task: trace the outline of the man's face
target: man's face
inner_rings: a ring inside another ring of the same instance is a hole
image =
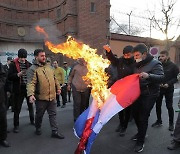
[[[25,63],[26,59],[27,58],[19,58],[19,60],[21,63]]]
[[[64,67],[67,68],[67,64],[63,64]]]
[[[9,66],[11,62],[11,60],[8,60],[7,63]]]
[[[134,58],[136,62],[139,62],[145,59],[147,55],[147,53],[145,51],[142,55],[142,53],[138,51],[135,51],[134,54]]]
[[[41,64],[45,64],[46,60],[46,57],[45,52],[40,52],[36,58],[38,62],[43,63]]]
[[[167,61],[167,60],[169,57],[165,54],[160,54],[159,59],[162,63]]]
[[[53,67],[56,68],[58,67],[58,65],[57,61],[54,61],[53,63]]]
[[[123,57],[126,59],[128,59],[132,57],[133,56],[131,52],[123,54]]]

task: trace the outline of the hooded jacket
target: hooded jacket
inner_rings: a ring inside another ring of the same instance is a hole
[[[39,63],[36,61],[34,61],[32,66],[29,69],[27,73],[27,95],[29,96],[34,95],[37,100],[41,100],[50,101],[54,100],[56,97],[56,91],[61,89],[58,81],[55,76],[54,71],[48,64],[43,65]]]

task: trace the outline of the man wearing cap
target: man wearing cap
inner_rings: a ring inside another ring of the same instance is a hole
[[[106,54],[107,58],[111,61],[111,64],[117,68],[117,80],[125,77],[129,75],[133,74],[133,67],[134,61],[132,52],[133,48],[133,47],[129,45],[125,47],[124,46],[123,52],[123,56],[119,58],[115,56],[114,55],[111,50],[109,46],[107,45],[105,45],[104,48],[106,50]],[[131,107],[128,107],[122,111],[118,113],[119,115],[119,122],[118,126],[116,130],[116,132],[120,132],[119,136],[124,136],[127,128],[129,119],[130,119],[131,111]],[[116,80],[111,84],[112,85]],[[115,74],[114,72],[113,74]]]
[[[29,112],[30,122],[33,126],[34,124],[34,115],[33,106],[29,101],[27,97],[27,92],[26,88],[27,80],[27,75],[26,73],[27,69],[32,65],[26,60],[27,56],[27,51],[24,49],[19,49],[18,52],[18,58],[14,59],[14,60],[10,65],[8,75],[8,79],[12,81],[13,83],[14,102],[14,133],[18,133],[19,131],[19,116],[24,98],[26,98],[27,103]]]

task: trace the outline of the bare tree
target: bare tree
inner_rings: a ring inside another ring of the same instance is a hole
[[[165,3],[164,0],[161,0],[160,6],[161,4],[161,10],[162,18],[160,19],[158,19],[157,14],[153,13],[153,14],[149,11],[151,15],[152,22],[153,22],[152,26],[157,29],[161,31],[165,36],[165,49],[168,50],[170,49],[171,44],[170,42],[174,39],[175,35],[173,37],[169,38],[169,31],[172,26],[176,24],[177,24],[177,29],[179,24],[180,23],[176,23],[178,22],[176,18],[175,20],[175,17],[173,17],[174,6],[175,6],[177,0],[168,0],[165,5]],[[159,17],[159,14],[158,15]]]

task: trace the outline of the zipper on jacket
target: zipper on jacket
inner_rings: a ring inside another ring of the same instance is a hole
[[[150,96],[150,92],[148,84],[146,87],[149,94]]]

